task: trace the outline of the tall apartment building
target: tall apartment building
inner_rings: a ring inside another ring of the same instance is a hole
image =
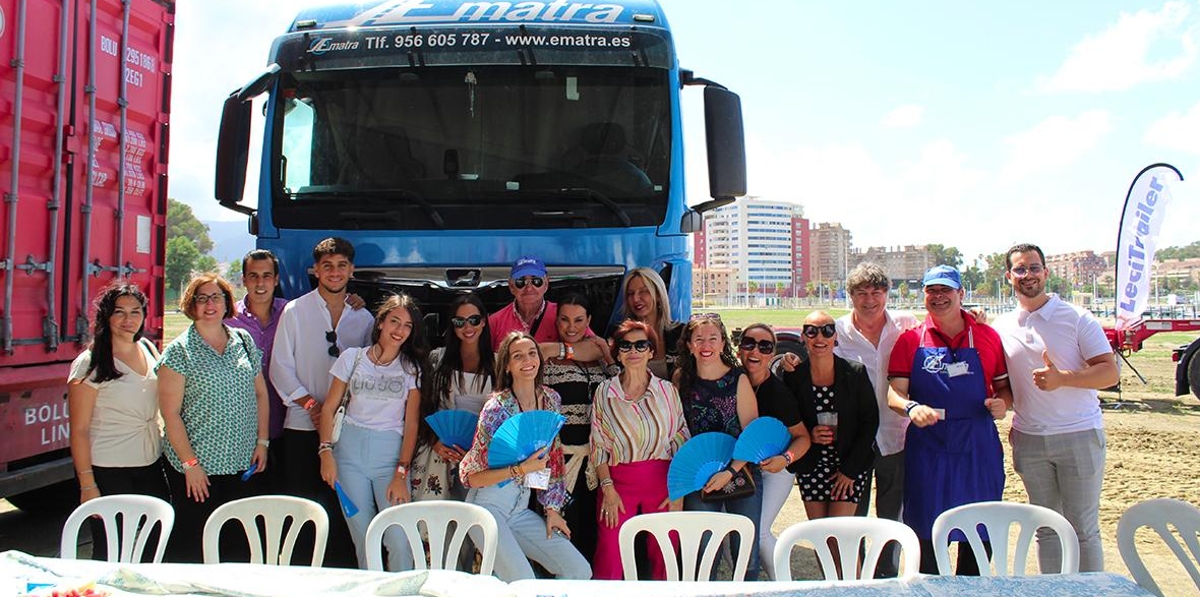
[[[1046,256],[1046,266],[1053,275],[1064,279],[1074,288],[1091,288],[1094,281],[1099,281],[1104,279],[1106,275],[1113,275],[1108,261],[1103,255],[1097,255],[1093,250],[1085,250],[1062,254]]]
[[[784,296],[803,296],[805,286],[809,279],[807,264],[809,233],[802,206],[788,202],[764,200],[758,197],[745,197],[733,203],[705,213],[704,229],[694,235],[694,279],[701,284],[711,279],[706,273],[729,271],[732,292],[745,292],[752,282],[761,294],[776,294],[782,285]],[[696,292],[711,292],[707,288],[697,285]]]
[[[851,268],[862,262],[872,262],[882,267],[886,274],[897,284],[901,281],[920,281],[923,277],[925,271],[935,265],[934,256],[925,245],[908,245],[892,247],[870,247],[864,250],[853,250],[851,261]]]
[[[810,266],[809,280],[827,285],[832,282],[843,283],[851,267],[851,258],[852,234],[839,223],[819,223],[810,232]]]

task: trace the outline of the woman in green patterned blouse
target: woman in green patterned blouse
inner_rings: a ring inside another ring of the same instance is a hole
[[[166,428],[167,477],[177,518],[168,546],[169,561],[200,562],[202,529],[210,513],[222,504],[255,494],[256,478],[242,482],[242,473],[251,469],[259,473],[267,466],[268,418],[267,388],[261,370],[261,354],[248,332],[225,325],[223,320],[233,313],[233,292],[229,283],[216,274],[200,274],[189,283],[180,300],[180,308],[194,323],[165,349],[157,368],[159,405]],[[220,545],[223,560],[248,559],[248,543],[235,533]]]

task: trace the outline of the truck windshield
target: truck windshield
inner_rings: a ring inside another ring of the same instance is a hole
[[[273,213],[278,226],[292,228],[403,229],[503,229],[658,226],[666,214],[671,152],[671,108],[666,69],[630,66],[491,66],[343,69],[288,73],[281,78],[275,98]]]

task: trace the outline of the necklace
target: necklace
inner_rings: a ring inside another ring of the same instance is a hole
[[[372,358],[377,366],[382,367],[386,367],[396,361],[399,356],[399,352],[385,363],[382,360],[383,348],[377,344],[372,347]],[[374,351],[377,347],[379,355],[374,356]]]

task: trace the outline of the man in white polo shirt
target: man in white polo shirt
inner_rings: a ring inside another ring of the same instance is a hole
[[[874,263],[864,262],[855,267],[846,280],[846,287],[851,299],[853,310],[835,321],[839,340],[834,350],[837,356],[864,364],[875,392],[880,413],[880,423],[876,436],[876,453],[874,468],[876,516],[900,522],[904,481],[904,439],[909,420],[887,408],[888,386],[887,369],[892,349],[902,332],[916,327],[919,323],[911,313],[887,310],[890,280],[882,268]],[[890,543],[880,558],[876,577],[893,577],[897,575],[899,550],[897,544]],[[870,499],[861,499],[856,514],[865,517]]]
[[[1065,302],[1045,290],[1049,275],[1042,250],[1033,244],[1017,244],[1006,253],[1006,277],[1018,298],[1018,310],[1000,317],[993,328],[1000,334],[1006,355],[1014,401],[1014,415],[1010,437],[1015,471],[1021,476],[1031,503],[1057,510],[1072,524],[1079,538],[1081,572],[1104,570],[1098,515],[1100,494],[1105,465],[1106,442],[1097,390],[1117,384],[1119,374],[1115,358],[1101,325],[1090,312]],[[1038,530],[1039,561],[1042,573],[1055,573],[1061,570],[1061,550],[1058,538],[1048,529]]]

